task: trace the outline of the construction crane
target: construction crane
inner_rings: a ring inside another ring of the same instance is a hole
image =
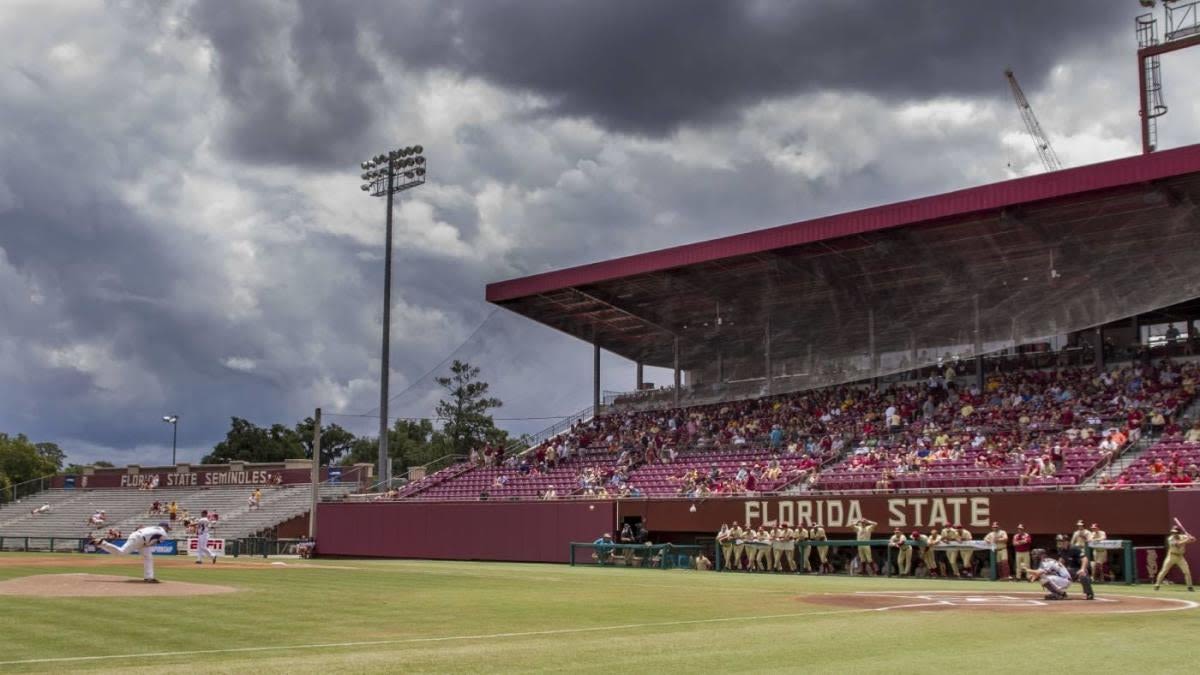
[[[1005,74],[1023,121],[1029,134],[1034,140],[1038,154],[1047,172],[1059,170],[1063,168],[1057,155],[1040,125],[1012,70],[1006,69]]]

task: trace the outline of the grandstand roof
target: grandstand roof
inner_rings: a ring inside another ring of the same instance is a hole
[[[1027,177],[495,283],[487,286],[487,300],[636,361],[670,367],[674,340],[679,338],[683,369],[706,367],[716,355],[749,357],[763,352],[763,336],[769,321],[773,359],[866,359],[866,367],[851,366],[859,375],[899,369],[884,362],[910,354],[915,365],[918,349],[950,350],[963,355],[1091,326],[1200,296],[1199,263],[1200,144],[1186,147]]]

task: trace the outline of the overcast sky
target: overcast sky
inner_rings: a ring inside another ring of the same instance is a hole
[[[493,311],[482,299],[492,281],[1041,171],[1001,72],[1013,66],[1064,163],[1075,166],[1139,152],[1133,0],[965,2],[568,1],[440,0],[85,1],[5,0],[0,5],[0,391],[0,430],[61,443],[73,461],[162,462],[170,455],[170,429],[159,418],[178,412],[181,458],[195,460],[223,436],[231,416],[289,424],[322,406],[327,413],[367,413],[378,404],[384,204],[359,192],[358,161],[393,147],[421,142],[429,159],[430,181],[397,203],[392,392],[400,392],[455,348]],[[590,346],[500,310],[457,355],[479,365],[505,404],[502,418],[572,414],[590,403]],[[1199,49],[1163,59],[1168,115],[1160,121],[1161,147],[1191,144],[1200,125]],[[427,380],[392,404],[394,415],[428,415],[437,392]],[[615,357],[604,359],[605,390],[631,389],[634,366]],[[373,433],[374,421],[333,417],[356,433]],[[546,426],[529,421],[502,423],[521,432]]]

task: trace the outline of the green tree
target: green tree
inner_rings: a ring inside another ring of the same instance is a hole
[[[393,470],[398,473],[414,466],[425,464],[451,452],[445,437],[441,432],[437,431],[430,420],[401,420],[395,421],[389,431],[389,454],[393,462]],[[362,463],[374,464],[378,457],[378,437],[358,437],[351,444],[342,461],[343,465]]]
[[[325,465],[330,465],[352,449],[357,439],[353,434],[336,424],[323,425],[321,433],[321,453],[320,464]],[[311,416],[296,425],[295,431],[305,450],[305,457],[311,458],[315,421]]]
[[[43,442],[35,444],[38,454],[54,465],[56,471],[63,467],[65,460],[65,453],[57,444],[49,442]]]
[[[277,423],[268,428],[260,427],[242,418],[233,417],[225,439],[217,444],[212,451],[201,460],[205,463],[227,463],[231,461],[264,462],[280,462],[286,459],[307,458],[309,453],[296,430]]]
[[[488,396],[489,384],[479,379],[480,369],[465,362],[455,360],[451,365],[450,377],[437,377],[436,382],[445,389],[449,398],[441,400],[436,407],[437,414],[443,421],[442,432],[448,440],[447,446],[450,451],[463,454],[484,442],[502,442],[508,435],[495,427],[493,418],[489,411],[502,406],[501,399]]]
[[[15,485],[55,473],[58,467],[53,460],[40,453],[37,445],[21,434],[10,436],[5,433],[0,433],[0,492]]]

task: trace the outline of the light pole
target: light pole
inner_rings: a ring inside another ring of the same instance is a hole
[[[172,465],[175,465],[176,461],[177,429],[179,415],[169,415],[161,417],[163,421],[172,425],[173,429],[172,452]]]
[[[380,480],[390,480],[388,473],[388,389],[390,370],[390,301],[392,258],[392,210],[394,194],[424,184],[426,171],[422,145],[417,145],[394,150],[376,156],[361,164],[363,170],[361,190],[375,197],[386,197],[386,229],[384,285],[382,331],[378,469]]]

